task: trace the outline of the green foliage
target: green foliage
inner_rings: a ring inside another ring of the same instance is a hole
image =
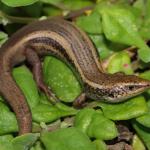
[[[96,141],[93,141],[94,146],[95,144],[96,150],[107,150],[107,146],[106,145],[103,141],[99,140],[94,140]]]
[[[112,41],[129,45],[133,45],[138,47],[139,48],[139,56],[143,61],[148,62],[150,61],[150,50],[149,48],[144,42],[140,36],[136,25],[135,19],[132,13],[128,10],[121,7],[104,7],[100,12],[102,16],[102,22],[104,33],[107,38]]]
[[[8,37],[6,33],[0,31],[0,47],[8,38]]]
[[[84,7],[89,6],[93,4],[91,0],[76,0],[70,1],[72,0],[63,0],[62,3],[66,8],[67,9],[72,10],[79,9]]]
[[[40,123],[41,122],[46,122],[46,123],[54,121],[62,117],[74,115],[78,112],[76,110],[70,107],[66,106],[63,104],[57,104],[54,106],[50,106],[46,104],[39,103],[32,111],[33,120]]]
[[[24,134],[26,135],[19,136],[15,138],[11,135],[8,135],[0,136],[0,144],[1,150],[11,150],[9,149],[14,150],[28,150],[36,141],[39,137],[39,134],[34,134],[30,133],[28,134]]]
[[[4,103],[0,102],[0,111],[1,109],[0,118],[0,135],[3,135],[4,134],[18,131],[17,121],[16,120],[15,116]]]
[[[86,108],[78,112],[75,118],[75,127],[76,127],[82,131],[82,132],[87,134],[89,137],[104,140],[108,140],[112,139],[116,137],[118,133],[114,123],[110,120],[105,117],[102,113],[101,111],[95,111],[94,109],[90,109]]]
[[[0,136],[0,146],[1,150],[11,150],[9,149],[13,150],[12,147],[13,149],[11,141],[13,140],[13,136],[11,135],[3,135],[5,136]]]
[[[133,150],[145,150],[145,147],[143,143],[140,138],[136,135],[134,135],[132,144]]]
[[[134,128],[135,129],[139,136],[145,144],[146,145],[148,150],[150,150],[150,128],[145,127],[137,122],[135,121],[134,120],[132,124]]]
[[[33,78],[33,76],[29,70],[24,66],[20,66],[22,67],[15,68],[13,71],[13,75],[17,83],[25,95],[26,98],[30,106],[32,112],[33,120],[40,123],[41,122],[51,122],[55,120],[60,118],[61,117],[68,116],[76,114],[77,111],[74,109],[70,107],[66,106],[63,104],[59,103],[54,106],[50,105],[50,101],[48,104],[43,104],[42,101],[40,103],[40,97],[39,95],[37,86]]]
[[[115,120],[126,120],[134,118],[142,115],[146,113],[147,111],[148,113],[148,108],[145,100],[144,97],[140,96],[133,98],[125,102],[120,103],[116,104],[112,104],[102,103],[100,105],[103,111],[105,116],[110,119]]]
[[[41,139],[43,143],[47,150],[60,150],[61,147],[61,150],[80,150],[78,149],[85,150],[96,150],[96,149],[87,136],[77,129],[72,127],[73,128],[69,128],[61,129],[55,131],[42,133]]]
[[[136,117],[136,121],[145,126],[150,128],[150,99],[147,103],[148,107],[148,112],[147,112],[143,115],[138,117],[137,119]]]
[[[47,84],[49,85],[59,98],[61,100],[66,102],[70,102],[74,101],[74,100],[81,92],[81,88],[79,83],[76,78],[73,74],[73,73],[64,63],[57,59],[49,56],[50,57],[46,57],[44,61],[43,71],[44,73],[44,78]]]
[[[130,75],[128,74],[133,74],[133,70],[131,66],[131,62],[130,57],[128,53],[124,51],[120,52],[119,52],[114,55],[111,59],[108,65],[108,69],[107,71],[112,74],[118,72],[125,72],[123,73]]]
[[[33,75],[32,74],[27,67],[23,66],[21,67],[15,68],[13,71],[13,75],[16,82],[22,90],[23,92],[24,93],[29,105],[30,105],[31,108],[35,107],[39,102],[40,97],[39,99],[38,89],[36,84],[33,78]]]
[[[90,34],[90,37],[93,42],[96,46],[98,53],[101,59],[105,59],[113,53],[110,49],[107,44],[107,42],[104,36],[102,35],[96,35]]]
[[[98,12],[95,11],[88,16],[82,16],[78,17],[77,21],[76,19],[76,24],[82,29],[88,33],[95,34],[101,34],[102,32],[101,24],[101,20],[100,16]]]
[[[19,136],[17,137],[12,140],[12,143],[14,150],[27,150],[28,149],[35,143],[39,136],[39,134],[27,133],[29,134],[25,134],[21,136]]]
[[[97,101],[97,102],[89,100],[86,107],[81,109],[75,109],[72,102],[78,97],[83,90],[80,84],[80,78],[73,68],[59,60],[51,56],[47,56],[44,60],[43,65],[43,69],[44,79],[46,83],[60,99],[62,103],[51,104],[46,96],[38,88],[31,72],[27,67],[23,66],[17,67],[13,69],[13,76],[17,84],[24,94],[32,112],[33,126],[33,131],[39,132],[42,134],[28,134],[21,136],[16,136],[18,131],[18,127],[15,115],[2,97],[0,97],[0,150],[28,150],[47,150],[52,149],[57,150],[74,150],[78,149],[85,150],[106,150],[107,146],[103,140],[114,140],[118,135],[117,129],[115,123],[119,120],[126,120],[127,124],[132,124],[134,129],[133,132],[134,136],[132,146],[134,150],[141,150],[150,149],[150,89],[143,94],[118,104],[109,104]],[[11,34],[24,25],[36,20],[39,20],[55,16],[66,15],[71,12],[77,14],[77,18],[73,18],[73,23],[86,32],[94,43],[100,57],[103,61],[103,65],[106,69],[108,73],[124,72],[126,74],[136,74],[143,78],[150,80],[150,72],[149,68],[150,56],[150,49],[146,42],[150,40],[150,0],[137,0],[131,5],[129,0],[118,0],[116,1],[108,0],[37,0],[0,0],[0,22],[1,26],[0,37],[0,46],[2,46]],[[59,121],[59,129],[51,132],[47,132],[55,122]],[[82,15],[77,13],[81,11],[80,9],[88,6],[94,6],[90,10],[86,10]],[[67,128],[70,124],[71,128]]]
[[[16,7],[23,6],[30,5],[38,1],[39,0],[20,0],[22,1],[14,0],[1,0],[3,3],[7,5],[12,7]]]

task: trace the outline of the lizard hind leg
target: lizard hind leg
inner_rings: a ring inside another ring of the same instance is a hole
[[[50,102],[54,104],[59,101],[58,99],[49,87],[44,83],[43,78],[42,71],[42,67],[38,54],[31,48],[27,48],[25,52],[27,61],[31,66],[33,71],[33,75],[39,89],[43,91],[46,95],[50,101]]]

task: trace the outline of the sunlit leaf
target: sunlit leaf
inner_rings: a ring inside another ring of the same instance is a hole
[[[3,3],[11,7],[16,7],[23,6],[30,5],[38,1],[39,0],[19,0],[21,1],[15,0],[1,0]]]

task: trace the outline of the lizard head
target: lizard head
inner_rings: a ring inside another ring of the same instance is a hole
[[[107,102],[114,103],[120,102],[124,101],[129,98],[137,95],[143,92],[149,88],[150,88],[150,81],[146,80],[134,75],[125,75],[122,73],[116,73],[112,75],[108,74],[105,75],[105,79],[102,79],[105,81],[101,84],[97,84],[95,85],[95,89],[92,90],[91,88],[89,91],[89,96],[93,99],[103,100]]]
[[[118,102],[123,101],[127,99],[137,95],[143,92],[149,88],[150,88],[150,81],[143,79],[133,75],[126,75],[120,74],[116,74],[112,76],[112,80],[115,80],[111,83],[113,84],[110,84],[108,88],[109,90],[108,94],[105,99],[109,100],[111,102]],[[117,80],[119,82],[114,82]]]

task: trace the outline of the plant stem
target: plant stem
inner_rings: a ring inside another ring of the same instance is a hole
[[[0,17],[3,19],[1,20],[6,19],[7,21],[7,23],[17,23],[26,24],[30,22],[38,20],[38,18],[22,17],[17,17],[8,15],[5,13],[1,11],[0,12]]]

